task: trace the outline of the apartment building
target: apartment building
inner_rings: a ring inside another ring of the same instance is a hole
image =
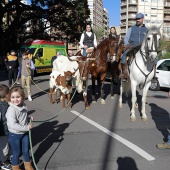
[[[121,33],[123,37],[127,31],[127,29],[131,26],[135,24],[135,15],[138,13],[143,13],[145,17],[144,19],[144,23],[148,26],[155,25],[160,26],[162,23],[161,32],[163,35],[167,40],[170,39],[170,0],[121,0]]]
[[[109,23],[108,10],[105,8],[103,10],[103,21],[104,33],[104,37],[105,39],[108,35],[109,25]]]

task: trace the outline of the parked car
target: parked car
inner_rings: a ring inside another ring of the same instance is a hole
[[[162,59],[158,61],[156,68],[156,76],[158,80],[160,88],[161,87],[170,88],[170,59]]]

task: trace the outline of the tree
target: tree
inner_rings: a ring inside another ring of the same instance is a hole
[[[0,46],[1,50],[5,55],[9,50],[14,49],[18,49],[25,40],[30,38],[35,39],[50,39],[51,34],[48,34],[46,30],[52,27],[57,30],[56,34],[52,35],[59,40],[66,40],[69,42],[74,42],[79,39],[90,13],[88,7],[87,0],[83,1],[75,0],[74,1],[68,0],[32,0],[30,5],[21,4],[21,0],[12,0],[5,4],[5,0],[1,0],[0,5],[0,25],[1,23],[0,32]]]
[[[99,27],[95,27],[93,30],[93,32],[94,32],[96,36],[97,42],[101,42],[99,41],[102,40],[104,36],[104,27],[98,28]]]

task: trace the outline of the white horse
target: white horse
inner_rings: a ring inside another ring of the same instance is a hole
[[[146,112],[145,108],[147,92],[151,84],[151,80],[153,79],[154,75],[154,62],[158,54],[158,48],[161,36],[160,33],[160,28],[162,27],[150,26],[152,27],[148,29],[148,31],[140,48],[133,58],[128,66],[129,80],[128,80],[131,87],[132,97],[131,101],[132,101],[131,115],[130,116],[131,121],[135,121],[136,119],[135,113],[136,99],[137,101],[136,92],[136,86],[140,84],[141,89],[143,89],[142,102],[142,111],[141,109],[142,116],[142,120],[145,121],[147,120]],[[123,93],[122,81],[121,84],[120,91],[119,106],[122,107],[122,91]]]

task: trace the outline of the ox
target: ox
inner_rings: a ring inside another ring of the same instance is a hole
[[[86,58],[75,56],[70,57],[68,58],[65,56],[61,56],[63,55],[59,56],[58,57],[53,63],[53,68],[52,72],[50,76],[51,78],[52,76],[56,79],[59,74],[61,74],[63,77],[64,72],[70,71],[71,73],[75,72],[73,76],[72,75],[73,81],[73,83],[76,88],[77,92],[79,93],[83,92],[83,96],[85,104],[85,108],[88,109],[89,107],[89,105],[87,99],[87,93],[88,69],[88,63],[86,62]],[[50,87],[51,91],[50,91],[50,95],[52,95],[52,93],[51,92],[53,88],[56,87],[56,83],[50,78]],[[83,81],[85,81],[85,86],[83,86]],[[50,97],[50,102],[52,102],[52,97]]]
[[[50,103],[53,103],[52,96],[54,88],[55,90],[55,94],[54,92],[55,96],[54,101],[56,104],[57,100],[57,90],[60,90],[61,93],[62,107],[63,108],[67,107],[65,105],[65,100],[67,95],[69,106],[70,109],[71,107],[71,102],[70,102],[72,90],[72,76],[75,74],[69,71],[65,72],[64,71],[64,75],[63,77],[60,73],[57,77],[57,72],[53,71],[50,75]]]

